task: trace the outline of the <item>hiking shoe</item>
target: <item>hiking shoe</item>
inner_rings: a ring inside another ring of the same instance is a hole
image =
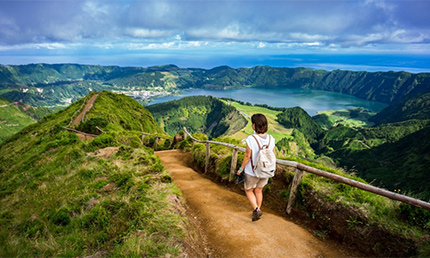
[[[260,219],[262,215],[262,211],[259,209],[255,209],[253,212],[252,217],[252,221],[256,221]]]

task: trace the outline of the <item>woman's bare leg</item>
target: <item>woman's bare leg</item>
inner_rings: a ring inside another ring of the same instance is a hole
[[[263,188],[257,188],[259,187],[255,188],[255,194],[257,207],[261,208],[262,203],[263,199]]]
[[[254,193],[254,189],[248,189],[250,190],[245,190],[246,194],[247,197],[251,204],[253,208],[254,209],[258,207],[257,203],[257,199],[255,194]]]

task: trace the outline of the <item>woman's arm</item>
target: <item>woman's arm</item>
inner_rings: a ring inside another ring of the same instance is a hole
[[[241,166],[237,172],[238,176],[239,175],[244,171],[246,164],[250,161],[252,153],[252,150],[248,147],[250,146],[246,145],[246,150],[244,158]]]

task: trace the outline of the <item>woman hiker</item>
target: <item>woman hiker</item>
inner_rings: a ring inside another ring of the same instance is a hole
[[[270,135],[266,133],[268,129],[268,123],[266,117],[262,114],[255,114],[251,117],[252,127],[255,133],[256,134],[246,137],[246,152],[241,166],[237,172],[237,176],[245,172],[245,177],[244,186],[247,198],[254,209],[252,215],[252,221],[259,220],[262,214],[261,207],[263,199],[263,188],[268,182],[268,178],[257,178],[254,173],[252,165],[257,159],[258,153],[260,149],[259,146],[267,145],[275,154],[275,139]]]

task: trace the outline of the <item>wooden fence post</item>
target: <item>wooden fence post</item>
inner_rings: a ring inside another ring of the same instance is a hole
[[[292,184],[291,188],[288,202],[286,211],[289,215],[290,214],[292,207],[295,201],[298,187],[299,186],[302,179],[302,177],[304,173],[305,172],[301,170],[296,168],[295,173]]]
[[[159,138],[158,135],[155,140],[155,145],[154,150],[157,150]]]
[[[234,174],[236,173],[236,169],[238,156],[238,151],[235,147],[233,150],[233,151],[231,163],[231,168],[229,178],[230,183],[232,180],[233,182]]]
[[[205,169],[205,173],[209,172],[208,171],[210,156],[210,143],[207,142],[205,143],[206,147],[206,154]]]

